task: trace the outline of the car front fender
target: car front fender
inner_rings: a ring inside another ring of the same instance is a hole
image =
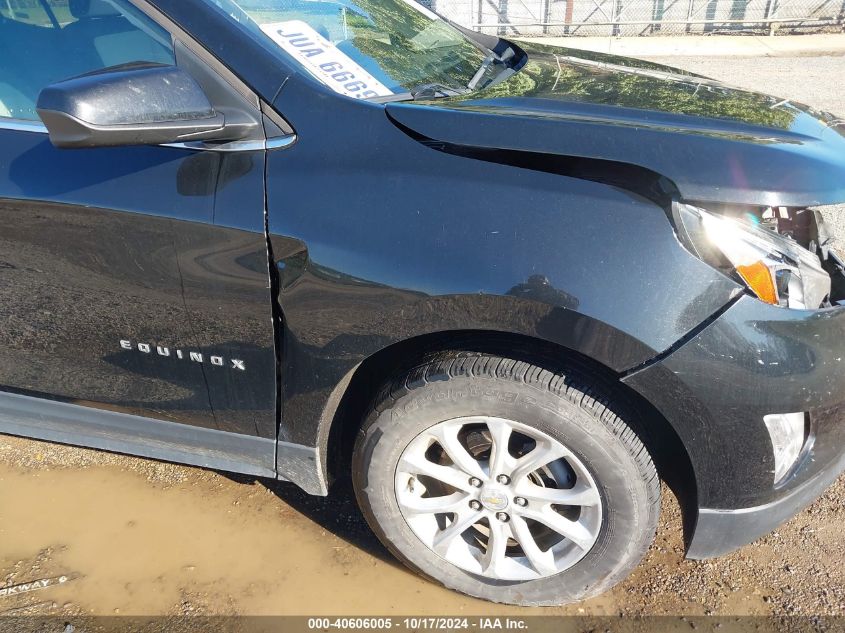
[[[402,132],[388,118],[382,106],[311,91],[310,84],[290,80],[275,105],[297,131],[297,143],[268,155],[268,222],[273,259],[278,272],[276,295],[281,316],[282,398],[281,442],[317,448],[329,398],[353,368],[384,348],[415,337],[451,331],[483,331],[523,334],[582,354],[621,374],[659,355],[723,308],[739,288],[736,284],[684,250],[663,207],[637,193],[605,183],[450,154],[431,148]]]

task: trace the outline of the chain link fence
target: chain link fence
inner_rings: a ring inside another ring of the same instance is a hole
[[[841,32],[845,23],[845,0],[422,0],[424,4],[457,23],[485,33],[512,36],[628,36],[733,33],[774,33]]]

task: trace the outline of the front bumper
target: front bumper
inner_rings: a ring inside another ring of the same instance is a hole
[[[668,356],[626,377],[623,381],[644,396],[666,417],[684,444],[693,467],[696,485],[698,515],[692,535],[688,535],[688,557],[703,558],[724,554],[765,534],[813,501],[845,468],[845,307],[813,312],[788,310],[770,306],[745,295],[717,319]],[[809,412],[810,428],[805,448],[790,475],[775,487],[773,449],[763,418],[771,413]]]
[[[818,470],[798,487],[777,500],[764,505],[734,510],[706,509],[700,508],[696,525],[690,541],[687,546],[687,558],[704,559],[728,553],[766,534],[802,510],[823,493],[828,486],[845,470],[845,452],[829,467]]]

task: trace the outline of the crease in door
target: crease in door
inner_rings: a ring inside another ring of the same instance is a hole
[[[187,302],[183,274],[180,261],[180,253],[174,240],[172,246],[174,250],[177,268],[179,274],[180,290],[183,305],[189,329],[194,346],[199,349],[203,349],[196,334],[193,322],[193,318]],[[218,418],[210,397],[210,388],[204,364],[199,364],[205,387],[205,397],[216,428],[221,430]]]

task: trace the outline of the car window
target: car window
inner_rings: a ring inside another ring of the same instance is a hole
[[[0,0],[0,16],[18,21],[24,23],[41,26],[54,26],[50,16],[45,9],[43,4],[38,0]]]
[[[35,108],[39,92],[50,84],[89,72],[132,62],[151,62],[171,65],[175,63],[171,37],[167,32],[125,0],[0,0],[0,59],[3,63],[0,78],[0,118],[11,118],[36,121],[38,117]]]

